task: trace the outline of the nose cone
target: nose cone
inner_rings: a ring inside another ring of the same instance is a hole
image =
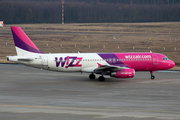
[[[175,65],[176,64],[172,61],[170,59],[168,63],[169,69],[174,67]]]
[[[160,62],[159,60],[158,67],[157,69],[160,70],[166,70],[174,67],[175,65],[175,63],[171,60],[164,60],[166,61],[162,61]]]

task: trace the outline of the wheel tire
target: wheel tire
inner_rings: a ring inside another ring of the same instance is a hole
[[[100,81],[105,81],[105,78],[102,76],[101,76],[97,79]]]
[[[154,78],[155,80],[155,76],[151,76],[152,81]]]
[[[89,77],[89,79],[95,79],[97,77],[93,74],[90,74]]]

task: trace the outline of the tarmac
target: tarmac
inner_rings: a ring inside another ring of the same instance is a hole
[[[150,80],[150,72],[136,72],[135,77],[131,79],[125,79],[106,77],[106,82],[99,82],[97,79],[93,80],[88,79],[89,74],[85,73],[67,73],[47,71],[16,64],[0,64],[0,120],[75,120],[148,120],[180,120],[180,71],[163,71],[155,72],[155,80]]]

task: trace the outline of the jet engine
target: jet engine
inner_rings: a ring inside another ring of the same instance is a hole
[[[120,69],[114,72],[111,72],[110,76],[112,77],[121,78],[133,78],[135,74],[135,70],[133,69]]]

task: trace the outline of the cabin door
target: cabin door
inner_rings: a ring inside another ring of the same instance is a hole
[[[157,55],[153,55],[153,63],[154,65],[158,65],[158,59]]]
[[[48,57],[47,56],[43,56],[42,60],[42,64],[44,69],[48,69]]]

